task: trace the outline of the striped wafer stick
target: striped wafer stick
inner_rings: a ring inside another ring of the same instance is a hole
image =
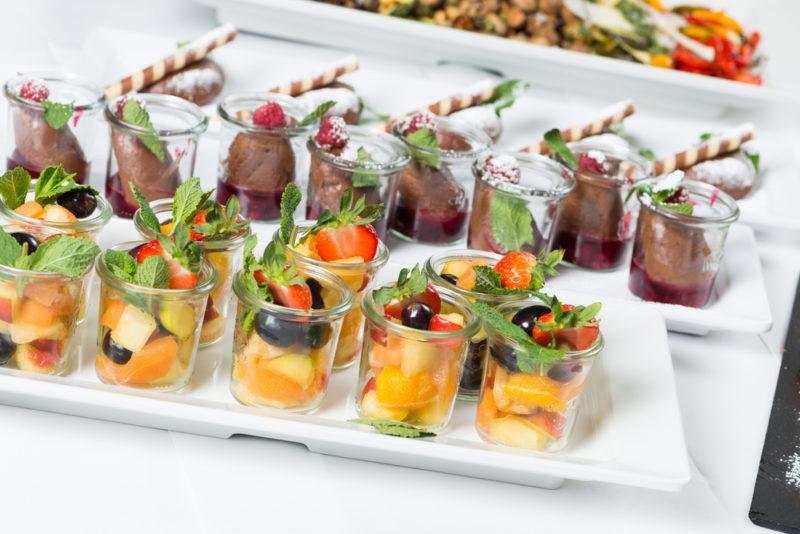
[[[106,87],[105,94],[109,100],[133,91],[137,91],[162,79],[166,76],[202,59],[211,51],[235,39],[238,34],[236,28],[230,24],[225,24],[214,29],[188,44],[178,49],[172,54]]]
[[[561,131],[562,136],[566,142],[574,142],[593,135],[596,135],[608,130],[613,125],[622,122],[625,118],[635,113],[636,109],[632,100],[628,99],[616,103],[606,108],[598,114],[598,118],[587,124],[575,126]],[[543,140],[535,144],[524,147],[519,151],[522,152],[541,154],[547,154],[550,150],[546,142]]]
[[[755,137],[755,126],[751,123],[745,123],[737,127],[711,138],[696,146],[653,162],[654,175],[659,176],[680,169],[685,169],[697,163],[711,159],[720,155],[736,151],[743,144]]]
[[[269,91],[292,96],[296,96],[312,90],[328,86],[338,78],[359,68],[359,63],[356,55],[349,55],[338,60],[330,65],[320,72],[316,72],[297,80],[293,80],[274,87]]]

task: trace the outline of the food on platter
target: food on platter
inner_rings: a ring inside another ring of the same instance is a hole
[[[271,91],[294,96],[310,109],[315,109],[326,102],[332,101],[336,103],[324,113],[324,117],[340,117],[349,125],[359,124],[365,106],[363,100],[351,85],[339,80],[340,77],[359,68],[359,62],[355,56],[349,55],[334,62],[320,71],[312,73],[305,77],[287,82],[272,89]]]
[[[629,283],[630,291],[644,300],[702,308],[710,299],[723,254],[728,230],[739,214],[735,200],[727,194],[708,184],[686,179],[682,171],[676,171],[658,180],[642,183],[631,189],[631,194],[636,193],[641,206],[634,244]]]
[[[225,79],[224,72],[218,63],[206,57],[181,69],[146,87],[142,92],[164,94],[170,95],[185,99],[201,106],[211,103],[223,90]]]
[[[192,177],[177,188],[174,199],[163,199],[148,203],[142,196],[138,195],[139,208],[134,216],[134,224],[143,238],[149,241],[156,239],[159,234],[172,235],[179,221],[189,227],[189,239],[196,244],[200,252],[216,272],[216,283],[208,297],[203,318],[199,342],[202,348],[221,340],[225,330],[234,274],[241,268],[243,245],[250,232],[250,221],[240,216],[240,207],[236,197],[232,195],[224,206],[210,197],[215,191],[202,191],[199,178]]]

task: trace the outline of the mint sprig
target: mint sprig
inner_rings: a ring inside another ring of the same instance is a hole
[[[169,287],[169,269],[166,260],[160,256],[150,256],[143,261],[138,267],[135,273],[135,283],[139,286],[164,289]]]
[[[237,197],[233,194],[228,200],[224,208],[215,200],[208,200],[205,205],[205,223],[196,223],[192,224],[192,229],[203,236],[202,240],[206,241],[227,239],[231,237],[238,236],[250,226],[250,220],[239,217],[241,208]]]
[[[342,195],[338,212],[335,214],[326,208],[316,222],[300,239],[298,243],[303,243],[311,236],[315,235],[324,228],[336,228],[353,225],[358,226],[370,224],[380,219],[383,214],[383,204],[373,204],[367,205],[363,195],[356,201],[354,201],[354,192],[352,188],[348,188]]]
[[[503,193],[493,193],[490,199],[490,220],[492,236],[495,242],[509,252],[519,250],[526,245],[534,246],[533,219],[526,202],[522,199]]]
[[[364,98],[358,95],[358,101],[361,109],[368,112],[375,117],[378,121],[385,122],[391,118],[390,114],[385,114],[378,112],[375,108],[368,104]],[[363,124],[365,122],[362,117],[362,119],[359,124]]]
[[[625,200],[626,204],[635,193],[639,193],[643,196],[649,198],[653,204],[684,215],[693,215],[694,211],[694,205],[684,202],[669,202],[669,199],[679,192],[682,186],[680,184],[673,188],[659,189],[655,189],[652,183],[641,183],[631,187]]]
[[[27,244],[21,247],[12,236],[0,227],[0,263],[16,268],[39,272],[50,272],[77,279],[83,275],[100,251],[99,247],[88,238],[58,235],[41,243],[34,253],[28,255]]]
[[[749,159],[753,166],[756,174],[758,174],[760,170],[760,153],[743,149],[744,156]]]
[[[46,205],[57,201],[58,198],[67,193],[75,191],[86,191],[95,196],[100,193],[88,185],[82,185],[75,182],[76,173],[67,173],[61,164],[47,167],[41,171],[37,180],[34,192],[34,197],[37,202],[42,205]]]
[[[74,113],[74,104],[70,103],[66,104],[45,100],[41,102],[43,107],[45,120],[50,127],[57,130],[65,126]]]
[[[570,168],[574,169],[578,167],[578,159],[565,142],[561,133],[558,129],[554,128],[544,134],[544,141],[553,153],[565,164]]]
[[[301,127],[309,125],[314,123],[321,119],[324,114],[334,106],[336,105],[336,101],[326,101],[321,104],[314,110],[310,113],[301,119],[296,125],[297,127]]]
[[[293,216],[297,207],[300,203],[302,199],[302,191],[292,182],[288,183],[281,196],[280,211],[280,237],[283,242],[289,244],[295,226]]]
[[[528,89],[530,84],[521,80],[506,80],[495,86],[494,91],[492,96],[481,103],[484,105],[492,105],[497,116],[501,116],[502,111],[514,105],[516,98],[518,94]]]
[[[564,250],[556,250],[546,254],[543,249],[539,254],[536,264],[531,270],[529,288],[507,288],[502,286],[501,275],[491,267],[484,265],[475,265],[471,268],[476,272],[475,285],[472,290],[478,293],[493,295],[528,294],[536,294],[545,284],[546,278],[559,275],[555,268],[563,260]]]
[[[649,161],[654,161],[658,158],[657,157],[654,151],[648,148],[643,148],[638,151],[638,152],[640,156]]]
[[[0,234],[0,264],[10,266],[14,266],[17,259],[18,258],[23,255],[23,248],[15,238],[3,230]]]
[[[441,157],[441,149],[436,136],[434,132],[427,128],[420,128],[414,132],[405,136],[409,144],[409,150],[413,158],[435,169],[439,169]]]
[[[173,223],[182,222],[186,224],[190,224],[196,215],[210,197],[214,190],[203,192],[201,186],[199,177],[191,177],[179,186],[176,190],[174,196],[172,210],[172,217]]]
[[[378,306],[383,306],[395,300],[401,301],[424,292],[428,284],[428,279],[418,264],[412,269],[404,268],[400,271],[397,282],[394,286],[385,286],[373,291],[373,299]]]
[[[13,210],[24,203],[31,185],[31,175],[22,167],[19,166],[7,171],[0,177],[0,196],[7,207]]]
[[[602,305],[599,301],[587,306],[580,305],[576,306],[569,310],[564,310],[563,305],[555,295],[549,295],[542,293],[537,293],[537,295],[551,310],[553,317],[551,321],[543,322],[537,320],[536,325],[541,331],[547,331],[561,329],[577,328],[589,326],[598,326],[597,316],[602,309]]]
[[[166,155],[163,144],[159,138],[157,132],[150,119],[149,113],[144,109],[136,99],[132,98],[128,98],[125,102],[122,112],[122,117],[125,122],[148,131],[136,134],[139,139],[144,145],[160,162],[164,162]]]
[[[378,173],[372,170],[368,170],[363,168],[357,168],[353,170],[352,179],[352,186],[358,188],[379,187],[381,182]],[[364,146],[360,146],[357,151],[356,163],[361,165],[375,163],[371,155]]]
[[[431,437],[436,436],[436,433],[422,429],[406,423],[385,419],[364,418],[350,419],[349,422],[371,426],[377,430],[382,434],[397,437],[412,439]]]
[[[129,184],[130,188],[139,207],[139,216],[146,227],[157,233],[161,233],[161,224],[159,220],[152,209],[147,200],[132,180]]]

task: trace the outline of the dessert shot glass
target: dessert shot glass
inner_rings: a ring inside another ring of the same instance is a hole
[[[489,150],[491,142],[485,133],[466,123],[445,117],[436,117],[436,135],[439,146],[438,150],[415,144],[403,136],[398,125],[394,125],[393,134],[404,143],[412,157],[412,162],[400,172],[394,215],[388,224],[395,235],[407,241],[446,245],[454,243],[465,236],[468,224],[471,196],[474,185],[472,166],[475,161]]]
[[[240,200],[242,216],[257,221],[273,221],[280,219],[280,200],[286,185],[291,182],[303,183],[308,167],[308,155],[305,140],[316,125],[296,126],[311,110],[295,98],[275,93],[249,93],[229,96],[218,105],[218,113],[223,123],[219,146],[218,189],[217,198],[224,205],[233,194]],[[267,127],[254,124],[252,118],[254,110],[268,103],[276,103],[282,108],[287,124],[283,127]]]
[[[117,216],[131,218],[139,207],[128,184],[133,182],[148,201],[172,197],[180,183],[193,175],[199,138],[208,127],[208,119],[202,109],[186,100],[168,95],[141,93],[134,96],[122,96],[106,104],[105,116],[110,126],[111,143],[105,188],[105,194]],[[149,115],[154,130],[125,122],[120,113],[127,98],[135,98]],[[160,150],[152,148],[160,146]]]
[[[639,192],[640,212],[634,242],[629,281],[629,288],[632,293],[644,300],[699,308],[705,306],[710,299],[723,254],[730,225],[738,219],[739,210],[735,200],[731,196],[711,185],[691,180],[684,180],[681,186],[694,206],[693,215],[683,214],[654,203]]]
[[[468,247],[502,254],[518,250],[523,250],[536,254],[543,250],[550,252],[553,234],[553,225],[558,216],[565,198],[575,186],[573,172],[551,159],[540,155],[518,153],[512,155],[519,164],[520,173],[518,183],[498,179],[486,170],[486,165],[490,158],[482,158],[473,165],[475,184],[468,238]]]
[[[208,261],[203,262],[198,285],[190,289],[164,289],[143,287],[121,280],[111,273],[101,253],[94,267],[101,281],[99,304],[98,353],[95,359],[95,369],[98,377],[103,383],[164,391],[179,391],[188,385],[194,369],[203,317],[207,300],[216,283],[216,273]],[[111,249],[126,252],[130,252],[146,242],[138,241],[116,245]]]
[[[337,213],[342,195],[348,188],[353,188],[356,200],[364,196],[367,204],[384,204],[384,218],[372,223],[382,240],[386,237],[387,221],[392,219],[396,197],[397,181],[401,171],[410,163],[410,157],[404,145],[392,136],[362,127],[348,127],[350,139],[345,149],[324,150],[312,136],[306,141],[311,161],[307,194],[306,219],[319,219],[325,208]]]
[[[516,353],[524,349],[485,323],[489,348],[477,411],[476,426],[479,435],[487,442],[537,451],[555,452],[567,446],[580,408],[581,395],[588,383],[593,363],[603,350],[604,342],[601,333],[590,347],[584,350],[567,352],[561,360],[549,367],[541,367],[531,374],[519,370]],[[522,308],[541,303],[531,299],[500,305],[497,312],[509,317]]]
[[[651,171],[649,163],[626,147],[599,142],[591,139],[569,144],[579,161],[597,161],[604,168],[600,169],[581,163],[575,173],[576,186],[566,197],[555,225],[552,249],[564,249],[564,261],[574,266],[592,270],[613,270],[623,265],[630,247],[638,213],[637,201],[632,198],[626,203],[625,199],[631,187],[649,176]]]
[[[282,306],[261,300],[247,290],[240,272],[234,278],[233,288],[238,300],[238,305],[234,335],[231,392],[240,403],[251,406],[270,407],[294,412],[311,413],[320,407],[326,393],[343,319],[353,304],[354,293],[339,277],[316,266],[298,265],[298,272],[307,279],[312,278],[322,286],[321,295],[326,307],[307,311]]]
[[[72,74],[60,72],[41,71],[24,73],[8,80],[4,86],[4,94],[9,104],[8,123],[6,134],[6,164],[8,169],[20,166],[26,169],[33,178],[37,178],[41,170],[50,165],[61,164],[70,173],[76,173],[75,180],[79,183],[87,183],[91,172],[94,145],[102,125],[100,114],[106,100],[101,89],[85,78]],[[55,129],[45,119],[43,101],[73,106],[72,114],[64,125]],[[31,82],[44,88],[32,93],[22,87]]]
[[[470,339],[479,331],[480,322],[470,309],[468,303],[448,288],[438,288],[443,314],[457,313],[464,317],[464,326],[458,330],[446,331],[417,330],[387,319],[382,308],[375,303],[371,292],[364,293],[362,305],[366,319],[364,342],[361,355],[358,384],[356,392],[356,404],[359,417],[391,420],[413,425],[423,430],[438,432],[447,427],[456,398],[460,378]]]

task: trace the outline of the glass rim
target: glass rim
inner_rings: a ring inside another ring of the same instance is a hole
[[[360,263],[348,263],[319,260],[300,253],[293,248],[298,232],[302,229],[310,229],[317,221],[301,221],[295,224],[287,249],[301,261],[321,268],[329,269],[333,268],[340,271],[344,271],[377,270],[387,263],[389,258],[389,254],[388,247],[379,239],[378,246],[375,257],[371,260]],[[280,227],[273,233],[273,239],[279,239]]]
[[[108,223],[112,215],[112,209],[109,203],[101,193],[95,196],[97,203],[97,207],[94,213],[89,217],[70,222],[48,221],[22,215],[13,210],[0,198],[0,213],[8,219],[15,222],[20,222],[34,226],[55,228],[61,230],[72,230],[80,232],[86,232],[101,229]],[[29,190],[28,194],[35,192],[35,179]]]
[[[83,279],[92,269],[94,262],[90,262],[84,271],[79,277],[75,278],[58,273],[42,271],[34,271],[25,269],[21,269],[11,266],[0,264],[0,272],[11,275],[41,278],[54,281],[61,280],[73,281]],[[39,233],[52,237],[60,235],[68,236],[69,234],[60,229],[41,225],[38,225],[38,229],[51,230],[51,232],[44,231]],[[12,222],[5,222],[0,226],[7,232],[16,223]],[[102,251],[98,256],[102,256]]]
[[[341,170],[353,171],[358,170],[364,170],[378,173],[382,175],[398,171],[411,161],[411,157],[405,145],[393,136],[370,128],[356,126],[347,128],[350,135],[350,141],[368,141],[373,145],[389,145],[398,155],[391,161],[386,163],[366,162],[358,162],[335,155],[321,148],[315,139],[313,135],[308,137],[307,144],[308,151]]]
[[[20,73],[6,81],[3,86],[3,91],[5,96],[10,102],[30,108],[43,111],[43,103],[30,101],[21,97],[12,89],[16,84],[33,78],[37,79],[41,79],[45,81],[62,82],[78,86],[87,91],[93,93],[95,99],[90,103],[74,105],[74,111],[78,111],[82,112],[98,110],[103,107],[106,99],[105,95],[102,90],[88,79],[82,76],[68,72],[58,71],[37,70]]]
[[[655,204],[649,201],[641,191],[637,191],[637,199],[641,205],[651,211],[669,219],[687,224],[702,226],[703,225],[712,225],[729,226],[737,220],[740,214],[740,210],[736,201],[728,194],[715,186],[700,181],[685,179],[680,184],[692,193],[708,199],[715,198],[714,202],[721,201],[727,209],[727,213],[714,216],[693,215],[683,214]],[[654,178],[649,180],[656,183]]]
[[[491,139],[481,130],[464,121],[448,117],[436,116],[435,118],[438,126],[446,130],[454,131],[462,135],[471,145],[471,150],[450,150],[440,149],[438,153],[441,159],[449,163],[456,163],[473,160],[490,149],[492,145]],[[411,142],[399,131],[400,125],[398,121],[392,127],[392,134],[408,147],[409,152],[413,150],[435,156],[436,152],[426,147],[422,147]]]
[[[311,131],[318,121],[313,122],[305,126],[267,127],[255,125],[251,122],[246,122],[236,117],[236,114],[228,111],[227,107],[239,102],[257,101],[261,103],[277,102],[285,109],[300,111],[306,115],[313,111],[295,97],[278,93],[263,93],[249,92],[229,95],[218,104],[216,110],[218,115],[223,122],[233,125],[250,133],[266,135],[285,135],[291,137],[298,137]],[[287,113],[292,117],[292,113]]]
[[[472,168],[475,179],[497,191],[529,198],[561,198],[567,196],[575,187],[574,171],[549,157],[521,152],[493,152],[488,156],[501,155],[510,155],[520,162],[520,167],[529,169],[540,175],[545,173],[553,177],[558,177],[558,181],[555,186],[549,189],[535,188],[494,179],[485,174],[485,164],[489,157],[476,159]]]
[[[577,174],[585,174],[593,178],[601,178],[613,183],[626,184],[635,184],[644,181],[652,176],[653,168],[652,163],[633,151],[630,147],[621,145],[611,145],[597,142],[590,137],[584,139],[568,143],[567,146],[574,152],[580,152],[585,153],[591,150],[600,152],[607,156],[615,159],[627,161],[632,165],[634,170],[638,172],[639,176],[628,179],[622,178],[618,176],[606,176],[591,172],[574,170],[573,172]]]
[[[158,128],[154,126],[154,130],[159,139],[190,136],[190,137],[199,136],[208,129],[209,119],[199,106],[189,101],[172,95],[149,93],[134,93],[136,98],[142,100],[146,107],[150,106],[185,113],[193,117],[195,121],[192,125],[179,128]],[[130,133],[139,134],[152,134],[151,130],[125,122],[116,115],[116,103],[122,99],[127,98],[132,94],[126,94],[105,103],[104,113],[111,126]]]

